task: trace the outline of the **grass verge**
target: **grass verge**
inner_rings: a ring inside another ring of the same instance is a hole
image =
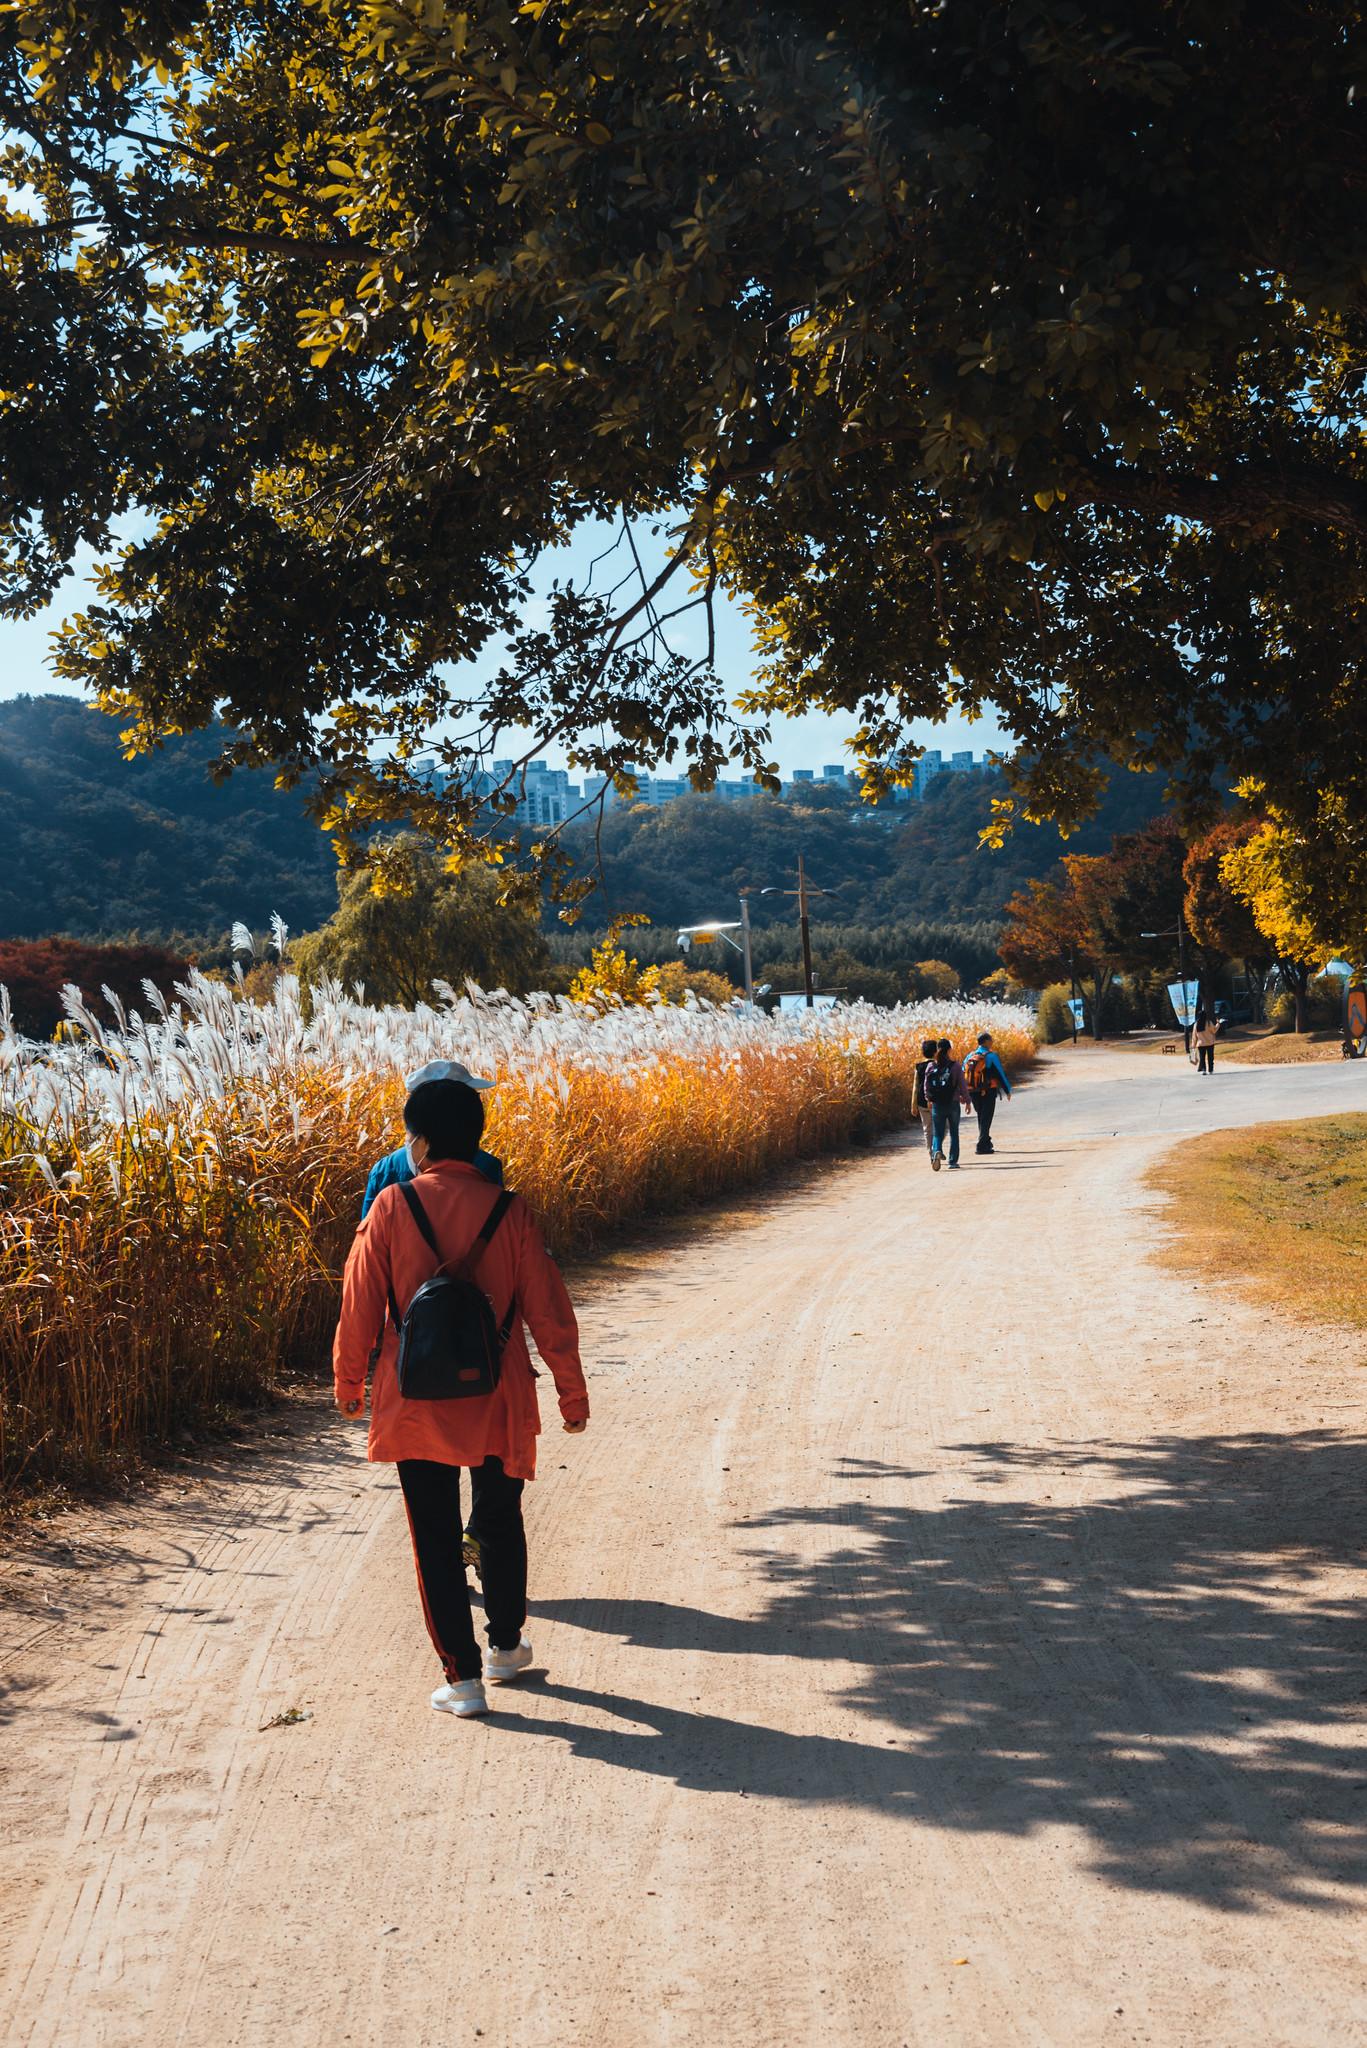
[[[1367,1328],[1367,1115],[1355,1114],[1211,1133],[1189,1141],[1150,1170],[1148,1183],[1169,1199],[1176,1234],[1167,1254],[1175,1262],[1206,1277],[1245,1285],[1262,1301],[1303,1319]]]
[[[1227,1041],[1222,1039],[1217,1048],[1217,1063],[1232,1061],[1240,1064],[1275,1065],[1342,1059],[1342,1033],[1336,1030],[1301,1034],[1280,1032],[1234,1037]]]

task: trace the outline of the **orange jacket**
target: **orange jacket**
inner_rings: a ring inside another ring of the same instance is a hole
[[[500,1324],[515,1294],[519,1311],[503,1354],[500,1384],[491,1397],[432,1402],[403,1400],[396,1380],[397,1333],[388,1315],[390,1287],[402,1311],[435,1267],[432,1255],[420,1236],[398,1185],[383,1189],[357,1233],[345,1268],[342,1305],[332,1353],[337,1397],[350,1401],[364,1395],[369,1356],[384,1332],[372,1386],[368,1458],[381,1463],[416,1458],[471,1468],[496,1455],[510,1477],[534,1478],[536,1438],[541,1428],[534,1373],[522,1323],[523,1316],[553,1377],[564,1420],[587,1419],[589,1409],[574,1313],[563,1282],[524,1203],[515,1197],[479,1262],[476,1278],[492,1302]],[[439,1244],[458,1260],[470,1249],[498,1194],[474,1165],[444,1159],[425,1168],[413,1183]]]

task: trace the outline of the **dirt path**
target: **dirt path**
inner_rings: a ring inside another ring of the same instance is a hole
[[[937,1179],[907,1144],[739,1208],[677,1247],[624,1257],[590,1289],[584,1317],[596,1420],[582,1443],[551,1433],[532,1502],[534,1643],[545,1666],[480,1724],[430,1714],[431,1670],[393,1478],[317,1409],[251,1457],[229,1458],[23,1553],[5,1577],[0,2031],[11,2048],[424,2048],[478,2041],[521,2048],[777,2048],[1129,2043],[1171,2048],[1367,2042],[1367,1661],[1359,1572],[1366,1527],[1361,1367],[1333,1338],[1303,1339],[1163,1274],[1136,1171],[1182,1129],[1359,1104],[1367,1082],[1354,1068],[1197,1077],[1145,1056],[1061,1059],[999,1119],[999,1158]],[[261,1730],[294,1706],[312,1718]]]

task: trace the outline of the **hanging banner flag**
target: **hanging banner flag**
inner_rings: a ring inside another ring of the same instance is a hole
[[[1168,984],[1168,992],[1178,1023],[1185,1028],[1193,1024],[1199,996],[1199,985],[1195,980]]]
[[[1367,1036],[1367,986],[1353,985],[1346,991],[1346,1027],[1348,1035],[1357,1042]]]
[[[1085,1025],[1085,1008],[1082,998],[1072,998],[1066,1003],[1075,1026],[1080,1029]]]

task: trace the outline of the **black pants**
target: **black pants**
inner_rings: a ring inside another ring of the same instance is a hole
[[[1198,1072],[1213,1073],[1214,1053],[1214,1045],[1198,1045]]]
[[[475,1635],[462,1549],[459,1467],[426,1460],[400,1460],[397,1467],[409,1523],[426,1626],[449,1683],[481,1676],[482,1662]],[[486,1629],[492,1648],[505,1650],[517,1647],[526,1617],[527,1553],[521,1503],[524,1481],[507,1477],[500,1459],[490,1457],[471,1471],[472,1519],[478,1519]]]
[[[980,1152],[992,1149],[991,1144],[990,1132],[996,1105],[996,1094],[990,1092],[985,1094],[974,1094],[971,1099],[977,1117],[978,1127],[978,1135],[976,1149]]]

